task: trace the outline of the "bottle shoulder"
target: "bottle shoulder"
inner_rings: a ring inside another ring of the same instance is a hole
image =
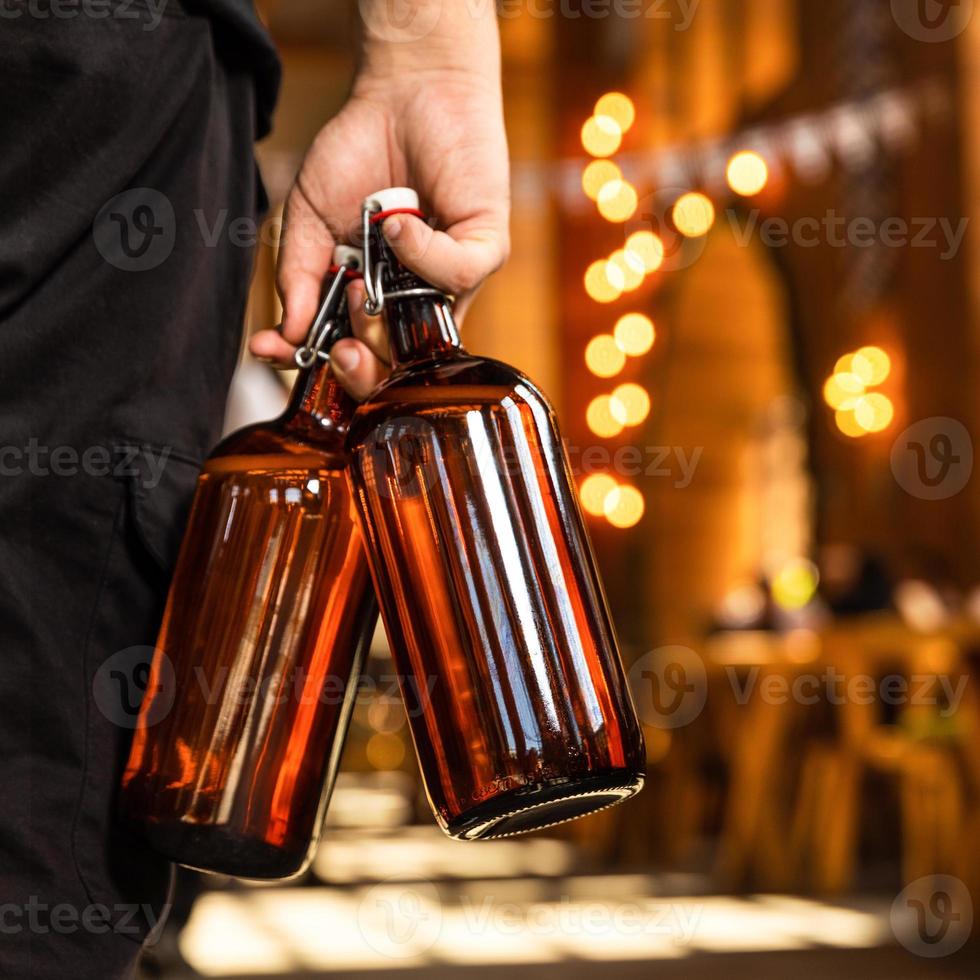
[[[335,426],[325,426],[321,432],[314,425],[296,426],[288,413],[276,418],[246,426],[229,434],[215,448],[210,455],[209,459],[220,459],[229,457],[294,456],[298,457],[321,456],[326,464],[339,465],[345,460],[344,443],[345,431],[341,431]]]
[[[379,386],[356,411],[352,428],[356,428],[367,415],[376,421],[379,416],[394,414],[405,415],[425,413],[433,409],[445,410],[455,406],[463,408],[478,404],[498,404],[507,400],[531,404],[553,415],[553,409],[549,399],[529,377],[515,367],[498,360],[464,353],[447,359],[432,359],[397,369]]]

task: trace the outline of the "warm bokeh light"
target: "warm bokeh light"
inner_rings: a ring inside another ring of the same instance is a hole
[[[586,291],[590,298],[601,303],[609,303],[618,299],[622,293],[624,279],[622,271],[618,269],[607,259],[600,259],[589,265],[584,277],[584,283]],[[611,265],[613,272],[608,271]],[[619,285],[615,285],[618,279]]]
[[[726,173],[728,183],[731,189],[737,194],[748,197],[758,194],[767,185],[769,174],[768,167],[765,160],[757,153],[752,151],[742,151],[734,155],[729,161]]]
[[[625,426],[636,426],[645,420],[649,414],[651,404],[649,394],[641,385],[634,383],[625,383],[617,387],[612,393],[611,410],[615,418]]]
[[[626,355],[613,337],[607,334],[594,337],[588,344],[585,351],[585,361],[588,368],[595,375],[602,378],[611,378],[620,372],[625,364]]]
[[[867,430],[860,425],[856,420],[854,411],[851,409],[838,409],[835,414],[835,421],[839,430],[845,435],[851,438],[858,438],[867,435]]]
[[[879,393],[872,393],[860,397],[855,404],[853,412],[856,423],[867,432],[875,433],[883,431],[889,427],[894,417],[894,407],[891,401],[886,395]]]
[[[614,263],[623,273],[623,291],[632,291],[639,287],[644,280],[645,270],[642,261],[635,253],[619,250],[610,255],[610,262]]]
[[[785,609],[794,610],[803,608],[814,598],[819,582],[819,573],[813,562],[803,558],[797,558],[789,561],[778,571],[772,582],[772,592],[775,602]]]
[[[604,514],[609,523],[618,528],[629,528],[635,526],[641,519],[645,510],[645,505],[643,497],[637,489],[628,485],[620,485],[611,491],[605,499]]]
[[[611,258],[605,261],[603,268],[604,275],[608,284],[612,289],[622,293],[626,287],[626,276],[624,271],[617,262]]]
[[[608,182],[621,179],[622,175],[618,166],[610,160],[604,159],[592,160],[583,170],[582,181],[582,189],[589,199],[596,201],[602,187]]]
[[[626,243],[626,251],[631,252],[639,256],[644,265],[645,271],[649,273],[657,271],[663,263],[665,252],[662,240],[656,235],[649,231],[638,231],[628,237]]]
[[[612,117],[604,115],[591,116],[583,125],[581,132],[581,139],[584,149],[591,155],[597,157],[606,157],[611,155],[619,149],[622,137],[622,129]]]
[[[370,737],[365,746],[365,752],[368,762],[374,769],[385,771],[397,769],[405,759],[405,747],[403,741],[396,735],[381,733],[376,733]]]
[[[634,187],[627,181],[619,179],[609,181],[602,186],[598,194],[597,203],[599,212],[607,221],[619,223],[626,221],[633,216],[638,205],[638,196]]]
[[[715,217],[715,212],[713,204],[707,196],[699,192],[691,192],[681,196],[675,203],[672,212],[673,223],[681,233],[687,237],[699,237],[705,235],[713,225]]]
[[[864,385],[859,377],[855,374],[848,371],[836,373],[830,377],[824,385],[823,394],[826,403],[832,408],[847,411],[853,409],[857,399],[863,395],[865,390]]]
[[[600,97],[595,105],[594,112],[595,117],[605,116],[614,120],[623,133],[629,130],[635,120],[635,108],[631,99],[626,95],[620,92],[609,92]]]
[[[613,334],[616,345],[624,354],[635,357],[645,355],[652,347],[655,340],[655,328],[653,322],[645,315],[638,313],[628,313],[621,317],[616,323]]]
[[[582,505],[586,512],[594,516],[600,517],[604,515],[604,505],[609,494],[617,488],[616,480],[608,474],[593,474],[586,478],[580,486],[580,498]]]
[[[871,346],[861,347],[852,357],[850,370],[860,378],[867,387],[880,385],[889,377],[891,370],[891,361],[889,355],[879,347]]]
[[[615,418],[612,409],[612,398],[608,395],[600,395],[593,399],[587,408],[586,421],[591,431],[596,435],[602,438],[611,438],[621,433],[624,427],[622,423]]]

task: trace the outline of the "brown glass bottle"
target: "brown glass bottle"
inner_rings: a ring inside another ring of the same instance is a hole
[[[418,756],[432,808],[448,835],[466,839],[489,838],[533,830],[592,812],[632,796],[642,788],[645,748],[617,651],[613,629],[553,410],[537,387],[513,367],[463,352],[448,301],[438,295],[404,295],[432,289],[397,264],[375,226],[369,240],[383,289],[395,371],[356,413],[349,435],[352,480],[378,598],[405,697]],[[396,189],[375,196],[385,211],[412,209],[412,199]]]
[[[353,405],[332,377],[327,363],[313,354],[313,365],[300,373],[286,411],[279,419],[241,429],[222,442],[204,465],[174,577],[121,792],[122,813],[156,849],[178,863],[203,870],[261,879],[289,877],[303,871],[316,843],[347,728],[361,660],[376,619],[376,606],[346,477],[345,435]]]

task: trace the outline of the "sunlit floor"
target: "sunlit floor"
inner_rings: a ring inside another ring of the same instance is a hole
[[[198,975],[221,978],[404,978],[595,978],[596,968],[607,963],[617,977],[783,980],[789,977],[876,980],[963,980],[980,976],[975,952],[935,960],[912,955],[897,944],[889,897],[825,901],[776,895],[712,896],[708,880],[699,875],[584,875],[574,846],[557,840],[527,838],[467,845],[451,841],[433,826],[392,829],[333,827],[321,848],[313,868],[313,884],[300,886],[243,886],[203,892],[180,939],[181,952],[196,974],[164,973],[169,980]],[[356,793],[340,803],[357,804]]]

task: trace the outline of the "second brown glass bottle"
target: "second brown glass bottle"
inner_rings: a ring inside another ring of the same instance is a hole
[[[298,359],[301,369],[287,412],[277,419],[232,433],[211,455],[201,475],[169,598],[122,788],[121,807],[125,820],[163,854],[187,866],[249,878],[283,878],[302,872],[316,843],[345,737],[362,657],[376,619],[376,607],[345,473],[344,439],[353,404],[333,378],[324,354],[344,328],[344,282],[353,274],[342,264],[332,271],[332,287]],[[357,260],[354,250],[342,250],[341,262]]]

